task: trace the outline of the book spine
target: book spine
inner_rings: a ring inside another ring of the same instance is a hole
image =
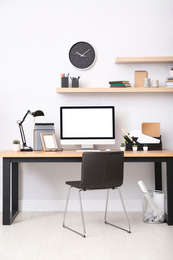
[[[110,84],[129,84],[129,81],[112,81],[110,82],[108,83]]]
[[[125,86],[127,84],[111,84],[109,85],[114,87],[115,86]]]

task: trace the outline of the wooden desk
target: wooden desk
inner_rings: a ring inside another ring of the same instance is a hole
[[[2,219],[3,225],[10,225],[14,219],[18,212],[18,164],[21,163],[53,162],[67,162],[65,163],[74,162],[81,162],[82,157],[82,153],[74,151],[67,150],[60,152],[44,152],[40,151],[28,152],[20,152],[6,151],[0,152],[0,155],[3,159],[3,221]],[[124,162],[154,162],[155,176],[155,189],[162,190],[162,178],[161,163],[166,162],[167,195],[167,211],[166,220],[169,225],[173,225],[173,168],[173,151],[169,150],[164,150],[160,151],[146,151],[148,152],[140,151],[135,152],[131,151],[125,151],[124,156]],[[12,210],[10,210],[10,199],[12,202]]]

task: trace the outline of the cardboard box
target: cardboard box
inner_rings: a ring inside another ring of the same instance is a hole
[[[139,88],[143,88],[144,86],[144,79],[148,77],[148,75],[147,71],[135,71],[135,78],[134,83],[135,81],[134,87]]]

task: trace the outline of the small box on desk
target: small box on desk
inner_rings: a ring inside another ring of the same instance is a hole
[[[155,138],[160,140],[160,143],[147,143],[149,144],[145,143],[146,144],[138,143],[137,140],[138,139],[134,137],[133,140],[136,141],[137,146],[138,144],[138,150],[143,150],[143,146],[146,145],[148,145],[148,150],[162,150],[162,145],[161,136],[159,137],[155,137]],[[128,151],[132,150],[133,143],[129,143],[127,144],[126,142],[126,150]]]

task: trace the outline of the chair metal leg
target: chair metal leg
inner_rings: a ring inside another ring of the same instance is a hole
[[[82,190],[79,190],[79,198],[80,204],[81,218],[83,226],[84,235],[82,236],[86,237],[86,231],[84,217],[82,204],[81,193]]]
[[[65,224],[66,217],[68,204],[70,195],[70,192],[72,187],[70,185],[68,192],[66,203],[64,214],[63,221],[63,227],[68,229],[82,236],[82,237],[86,237],[86,232],[84,218],[83,210],[82,205],[81,195],[80,192],[83,190],[79,190],[79,197],[80,206],[81,216],[83,228],[84,234],[81,233],[71,228],[70,228],[67,226]]]
[[[123,208],[125,213],[128,224],[129,229],[128,232],[131,233],[131,228],[129,220],[126,209],[125,208],[124,202],[123,199],[122,194],[119,188],[117,188],[119,192],[120,197]]]
[[[128,224],[128,230],[121,227],[115,225],[108,222],[107,221],[107,212],[108,202],[109,194],[109,190],[107,190],[107,197],[106,201],[105,216],[105,220],[104,218],[105,223],[115,227],[123,230],[129,232],[127,233],[131,233],[131,229],[129,220],[125,207],[123,199],[121,192],[119,188],[116,188],[119,192],[120,199],[122,204],[123,208]]]
[[[106,224],[107,212],[108,205],[109,193],[109,189],[107,189],[107,193],[106,202],[105,212],[104,221]]]
[[[67,210],[69,200],[71,189],[73,187],[70,186],[68,190],[68,192],[67,196],[65,209],[63,219],[63,227],[65,227],[65,222]]]
[[[71,188],[73,187],[69,187],[66,203],[64,214],[63,221],[63,227],[68,229],[82,236],[82,237],[86,237],[86,231],[84,217],[83,209],[82,205],[81,192],[83,190],[79,190],[79,197],[80,207],[81,217],[83,228],[83,234],[77,231],[66,226],[65,223],[66,218],[67,210],[70,194]],[[106,205],[105,210],[105,214],[104,219],[105,223],[115,227],[123,230],[129,232],[127,233],[131,233],[131,229],[129,220],[125,207],[123,199],[121,192],[119,188],[116,188],[119,192],[120,199],[123,207],[128,224],[129,229],[128,230],[121,227],[115,225],[111,223],[107,222],[107,213],[109,197],[109,188],[107,191]]]

